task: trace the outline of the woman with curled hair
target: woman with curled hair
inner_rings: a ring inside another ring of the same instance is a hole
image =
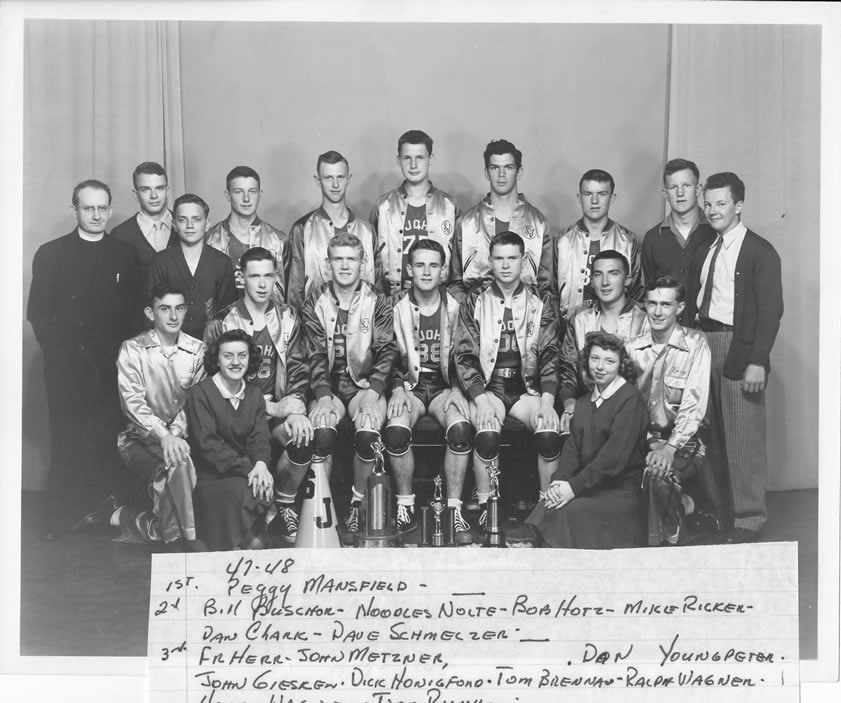
[[[600,549],[642,546],[645,542],[644,508],[640,484],[645,464],[646,448],[644,443],[648,417],[646,406],[633,383],[639,372],[625,349],[622,339],[612,334],[597,330],[588,334],[578,360],[591,391],[576,401],[569,437],[564,445],[558,469],[553,476],[549,487],[527,520],[539,533],[545,545],[553,547]]]
[[[271,456],[265,402],[258,387],[245,382],[245,377],[256,372],[260,362],[259,352],[248,334],[241,329],[224,332],[208,346],[204,361],[207,377],[191,389],[185,406],[189,429],[189,441],[197,475],[197,482],[193,494],[197,538],[212,550],[262,547],[259,536],[264,527],[263,515],[273,499],[273,479],[268,468]]]

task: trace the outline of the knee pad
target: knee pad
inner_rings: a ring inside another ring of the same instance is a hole
[[[478,456],[485,461],[489,461],[497,458],[499,453],[500,433],[496,431],[488,430],[481,430],[475,434],[474,445],[475,450]]]
[[[333,454],[335,447],[337,435],[337,430],[334,428],[319,428],[314,430],[314,434],[312,444],[312,455],[323,459],[329,457]]]
[[[561,437],[558,432],[550,430],[542,430],[535,433],[534,437],[538,454],[544,459],[550,461],[555,459],[559,456],[561,448]]]
[[[372,445],[380,439],[380,432],[369,430],[358,430],[355,434],[355,445],[356,455],[361,459],[365,461],[374,461],[375,455]]]
[[[291,463],[298,465],[308,465],[312,459],[313,453],[313,443],[309,443],[298,448],[292,441],[285,446],[287,455]]]
[[[383,433],[383,442],[388,453],[393,456],[401,456],[407,453],[411,447],[412,434],[411,430],[407,427],[400,425],[391,425],[386,427]]]
[[[473,429],[469,422],[465,421],[458,421],[450,426],[446,432],[446,439],[449,450],[454,454],[461,455],[471,453],[473,442]]]

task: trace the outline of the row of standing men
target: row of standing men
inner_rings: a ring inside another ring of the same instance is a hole
[[[79,453],[55,452],[73,442],[95,447],[102,422],[80,420],[106,404],[95,399],[109,394],[107,364],[137,322],[137,315],[126,315],[123,305],[144,275],[130,273],[132,255],[148,267],[148,283],[179,283],[188,298],[184,329],[201,337],[206,321],[236,299],[233,266],[247,249],[259,245],[272,251],[282,268],[273,295],[300,311],[305,294],[333,276],[326,243],[341,233],[361,235],[360,276],[382,287],[393,302],[411,279],[407,252],[412,242],[425,238],[443,243],[444,265],[440,271],[457,303],[489,276],[491,265],[488,242],[497,232],[516,232],[523,244],[522,281],[536,285],[548,311],[558,311],[567,328],[563,345],[583,345],[584,317],[594,327],[628,336],[643,280],[673,274],[687,290],[680,321],[690,327],[698,316],[713,345],[713,407],[713,449],[719,451],[718,485],[730,484],[733,496],[716,504],[725,524],[730,523],[729,509],[736,513],[731,536],[736,540],[754,538],[764,523],[764,463],[751,449],[764,444],[764,388],[770,352],[783,310],[778,258],[770,244],[740,225],[744,186],[733,174],[715,174],[702,190],[697,169],[691,161],[673,160],[664,171],[664,195],[672,206],[670,215],[648,233],[642,242],[607,216],[615,194],[612,178],[602,171],[587,171],[578,186],[583,218],[553,238],[542,215],[516,191],[523,157],[510,142],[490,142],[484,156],[491,193],[461,216],[453,200],[429,182],[432,142],[422,132],[408,132],[399,139],[397,156],[405,181],[378,200],[372,215],[373,228],[352,213],[344,201],[349,174],[347,162],[334,151],[318,157],[316,180],[322,191],[322,206],[295,223],[288,238],[256,217],[260,188],[258,174],[242,166],[232,171],[226,183],[232,214],[207,232],[207,205],[193,195],[172,216],[166,208],[166,176],[157,164],[140,164],[133,179],[141,211],[103,238],[110,210],[110,191],[82,184],[73,193],[78,230],[41,248],[34,261],[29,316],[44,352],[53,445],[50,480],[61,473],[93,495],[103,487],[87,485],[77,472],[56,471],[56,465]],[[593,276],[593,261],[598,251],[615,250],[628,261],[628,310],[615,310],[600,300]],[[733,475],[759,476],[762,488],[752,487],[749,507],[738,507]],[[744,427],[763,434],[728,463],[723,450],[745,440]],[[88,413],[74,401],[81,389],[94,400]],[[574,406],[574,390],[563,400],[565,420]],[[119,238],[135,244],[134,252],[112,245]],[[707,293],[711,293],[708,313],[697,315]],[[96,390],[88,382],[91,365],[97,370]],[[47,515],[60,515],[60,496]],[[696,203],[704,192],[706,220]],[[715,426],[732,441],[715,440]],[[105,450],[90,465],[102,464]],[[749,472],[737,464],[747,457]],[[102,203],[86,202],[100,193]],[[91,246],[105,238],[109,247]],[[242,271],[237,269],[238,286],[243,286]],[[129,307],[141,309],[134,298]]]

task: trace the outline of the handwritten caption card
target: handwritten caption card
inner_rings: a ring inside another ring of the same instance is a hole
[[[424,549],[352,550],[286,550],[153,556],[148,651],[147,698],[153,703],[531,703],[566,701],[798,701],[799,677],[797,546],[791,543],[613,551]]]

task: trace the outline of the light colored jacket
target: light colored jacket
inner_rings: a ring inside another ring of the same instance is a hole
[[[560,315],[568,317],[582,306],[584,299],[583,295],[588,268],[588,261],[591,239],[585,225],[581,220],[563,230],[557,235],[554,256],[556,272],[556,281],[560,305]],[[631,279],[628,291],[629,296],[639,302],[643,298],[644,289],[640,257],[641,245],[637,236],[631,231],[610,219],[601,239],[601,250],[615,250],[624,255],[629,262]]]
[[[388,295],[394,295],[401,290],[404,282],[403,261],[403,232],[407,203],[406,185],[402,183],[399,187],[381,196],[374,205],[370,219],[377,236],[378,248],[381,253],[383,269],[383,292]],[[430,183],[430,187],[426,194],[426,216],[428,237],[442,245],[445,253],[445,261],[442,270],[442,284],[447,279],[456,219],[459,215],[458,206],[453,198]]]
[[[420,310],[415,300],[412,289],[408,289],[399,299],[394,308],[394,331],[401,362],[395,365],[392,387],[402,385],[407,391],[415,388],[418,382],[420,370],[420,359],[418,331],[420,327]],[[443,377],[449,384],[456,380],[450,376],[450,364],[453,334],[459,311],[459,302],[443,289],[439,289],[441,294],[440,339],[440,366]]]

